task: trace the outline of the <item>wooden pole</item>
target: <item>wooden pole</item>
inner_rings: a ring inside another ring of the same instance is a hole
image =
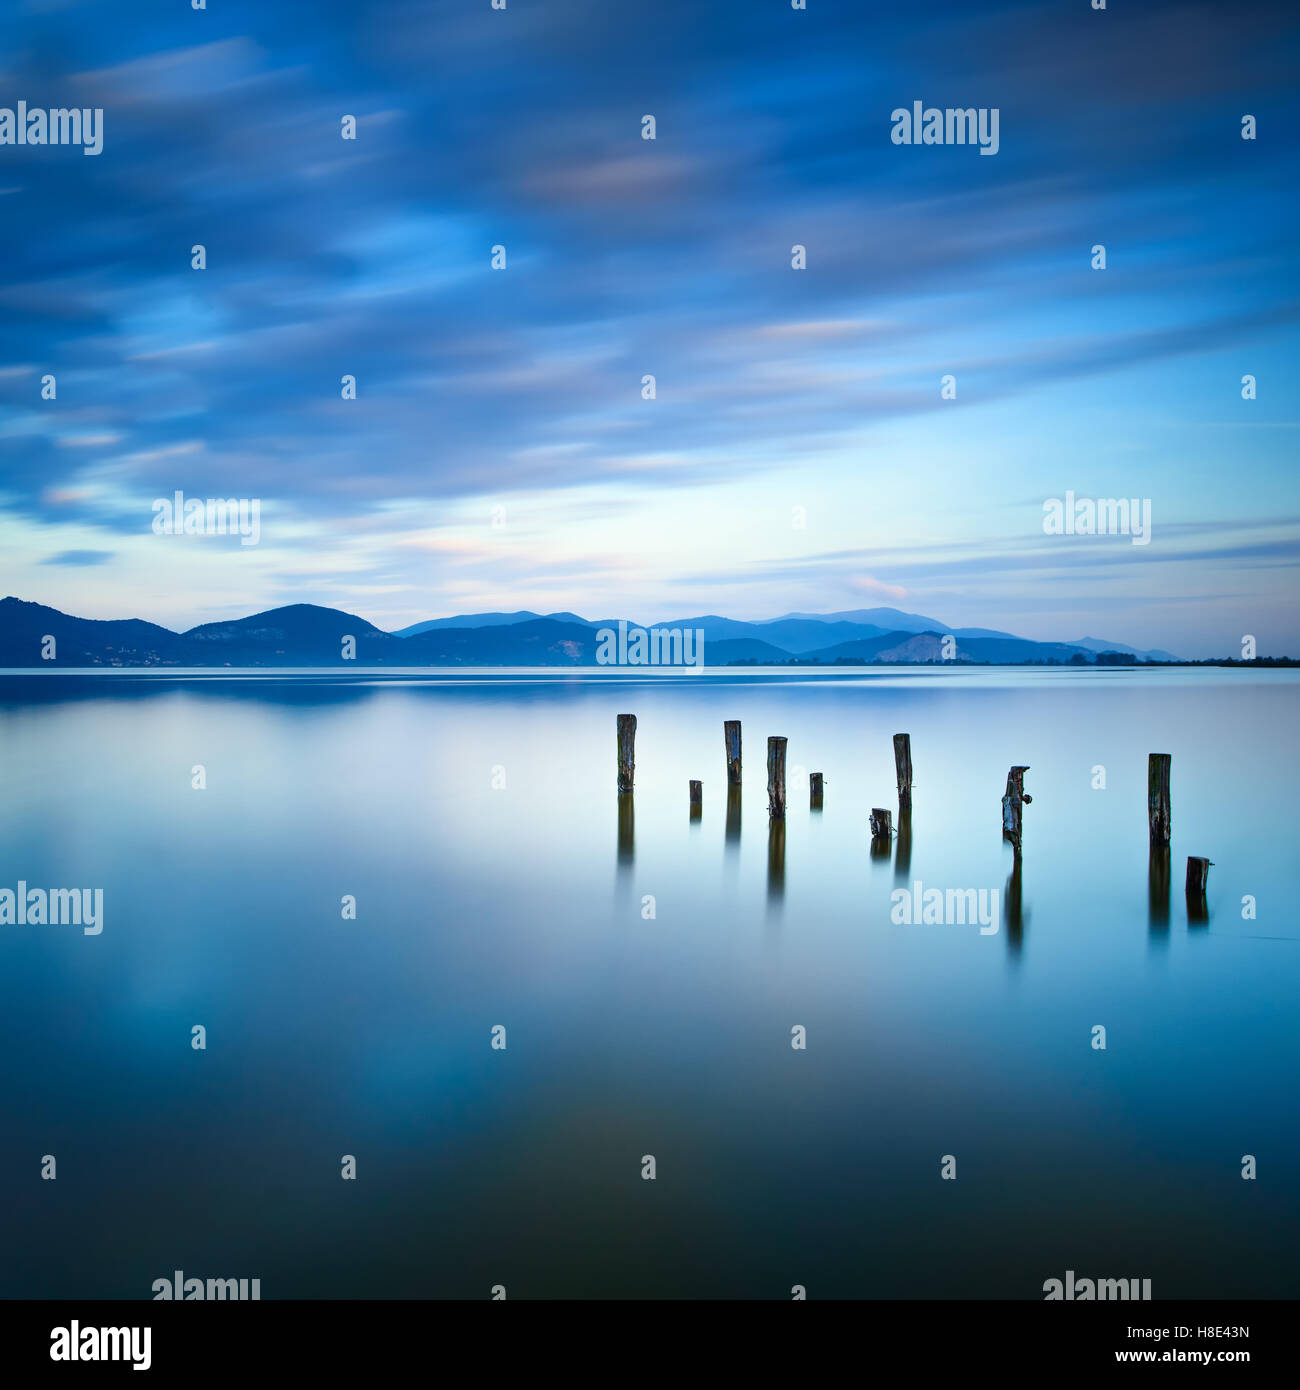
[[[912,766],[909,734],[902,733],[893,735],[900,822],[905,814],[910,813],[912,805]]]
[[[1029,769],[1028,765],[1014,765],[1009,769],[1006,790],[1002,799],[1003,829],[1004,839],[1012,843],[1015,856],[1020,856],[1022,845],[1022,806],[1032,803],[1032,797],[1023,791],[1024,773]]]
[[[689,785],[690,820],[700,820],[702,813],[702,782],[698,780],[690,780]]]
[[[626,865],[632,863],[635,856],[635,823],[634,798],[630,792],[618,793],[618,843],[617,853],[618,863]]]
[[[890,810],[882,808],[873,808],[870,817],[870,829],[871,837],[870,854],[873,859],[888,859],[892,848],[892,814]]]
[[[809,774],[810,800],[810,810],[823,810],[823,774],[819,772]]]
[[[1188,857],[1186,873],[1186,891],[1189,895],[1193,894],[1204,897],[1206,893],[1208,884],[1208,870],[1214,862],[1202,857]]]
[[[741,722],[737,720],[726,720],[724,724],[724,741],[726,752],[728,786],[741,786]]]
[[[1190,922],[1202,923],[1208,921],[1208,909],[1206,899],[1206,891],[1208,883],[1208,871],[1213,862],[1204,857],[1188,857],[1186,871],[1185,887],[1188,916]]]
[[[729,786],[727,792],[727,798],[725,832],[725,840],[733,849],[738,846],[741,834],[741,813],[742,807],[741,798],[742,794],[740,786]]]
[[[768,780],[769,815],[773,818],[784,819],[786,810],[786,763],[787,737],[769,736],[768,741],[767,766]]]
[[[634,783],[636,716],[632,714],[618,714],[617,720],[618,762],[618,791],[623,792],[632,792]]]
[[[1149,754],[1148,773],[1148,801],[1149,841],[1152,846],[1170,844],[1171,818],[1170,785],[1171,754]]]

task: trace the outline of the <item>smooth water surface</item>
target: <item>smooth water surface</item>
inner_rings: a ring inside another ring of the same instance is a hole
[[[1039,1298],[1048,1277],[1151,1278],[1155,1298],[1300,1295],[1300,1131],[1296,1111],[1300,928],[1295,915],[1298,680],[1293,672],[1006,670],[625,676],[544,673],[411,675],[9,677],[0,682],[0,887],[102,887],[103,934],[45,925],[0,926],[1,1295],[142,1298],[170,1274],[261,1278],[262,1297],[440,1297],[537,1296],[772,1297],[986,1297]],[[998,891],[997,927],[893,924],[891,892],[922,885]],[[911,840],[873,859],[866,827],[872,806],[896,808],[891,734],[911,733],[916,782]],[[1172,889],[1151,884],[1145,809],[1147,753],[1173,754]],[[783,835],[769,833],[764,762],[767,734],[789,737],[789,813]],[[1000,800],[1011,763],[1029,764],[1022,875],[1002,839]],[[638,714],[636,796],[621,806],[615,788],[615,714]],[[1182,870],[1189,853],[1211,857],[1208,923],[1188,922]],[[722,722],[743,720],[745,784],[728,814]],[[824,810],[809,812],[806,772],[826,775]],[[688,818],[687,779],[704,780],[703,818]]]

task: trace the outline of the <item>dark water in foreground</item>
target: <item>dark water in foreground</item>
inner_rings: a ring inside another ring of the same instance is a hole
[[[0,887],[103,887],[105,928],[0,925],[0,1295],[146,1297],[161,1276],[259,1277],[263,1297],[312,1297],[567,1296],[758,1297],[973,1297],[1039,1298],[1048,1277],[1151,1278],[1154,1297],[1300,1296],[1300,1132],[1296,1104],[1300,930],[1295,911],[1298,681],[1291,672],[918,672],[824,676],[739,674],[623,681],[589,675],[392,679],[41,677],[0,681]],[[1149,893],[1144,781],[1148,751],[1173,753],[1173,883],[1166,917]],[[997,927],[892,924],[895,885],[998,890]],[[916,785],[909,866],[868,855],[868,810],[895,804],[891,734],[912,733]],[[1011,902],[999,802],[1011,762],[1030,764],[1020,910]],[[769,838],[762,753],[770,733],[789,736],[790,806],[783,853]],[[634,821],[620,826],[615,784],[615,713],[640,716]],[[746,774],[739,823],[728,830],[721,721],[743,719]],[[1209,924],[1189,924],[1182,889],[1186,855],[1210,856]],[[799,769],[826,773],[825,811],[812,815]],[[688,821],[687,779],[704,779],[703,819]],[[356,1155],[357,1181],[340,1180],[342,1155]],[[43,1154],[57,1156],[57,1180],[40,1180]],[[207,1028],[207,1051],[190,1048],[192,1025]]]

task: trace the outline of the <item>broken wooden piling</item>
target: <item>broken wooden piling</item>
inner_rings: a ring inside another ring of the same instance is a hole
[[[884,808],[872,808],[869,821],[871,838],[870,854],[873,859],[888,859],[892,848],[892,812]]]
[[[786,763],[787,737],[769,736],[768,741],[767,763],[768,781],[769,815],[773,818],[784,819],[786,811]]]
[[[1029,770],[1029,765],[1012,765],[1008,774],[1006,790],[1002,799],[1003,829],[1004,839],[1012,843],[1015,856],[1019,857],[1022,847],[1022,825],[1023,805],[1032,804],[1032,797],[1023,790],[1024,773]]]
[[[1148,802],[1149,840],[1151,845],[1168,845],[1170,841],[1171,819],[1170,784],[1171,755],[1166,753],[1153,753],[1149,755],[1148,772]]]
[[[741,769],[741,722],[737,720],[726,720],[724,724],[724,741],[726,752],[728,786],[739,786],[742,780]]]
[[[910,734],[902,733],[893,736],[900,823],[905,813],[910,813],[912,804],[912,770],[910,740]]]
[[[692,779],[689,783],[689,794],[690,820],[700,820],[702,813],[702,781]]]
[[[725,841],[732,850],[738,848],[741,834],[741,825],[742,795],[740,786],[729,786],[727,792],[725,832]]]
[[[1208,883],[1208,871],[1213,862],[1207,858],[1201,857],[1189,856],[1187,862],[1185,887],[1188,894],[1195,894],[1202,897],[1206,894]]]
[[[1203,923],[1208,921],[1208,909],[1206,897],[1208,882],[1208,871],[1212,864],[1208,858],[1189,856],[1187,860],[1185,886],[1186,901],[1189,922]]]
[[[632,792],[634,783],[636,716],[632,714],[617,714],[618,791],[622,792]]]
[[[823,774],[819,772],[809,774],[810,804],[810,810],[823,810]]]

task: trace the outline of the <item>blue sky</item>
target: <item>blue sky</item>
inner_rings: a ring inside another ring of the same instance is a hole
[[[0,12],[0,106],[102,106],[105,150],[0,146],[0,589],[94,617],[140,616],[176,627],[301,600],[343,607],[386,627],[466,610],[527,607],[654,620],[714,611],[745,619],[885,604],[1049,640],[1094,635],[1192,656],[1236,653],[1246,632],[1266,651],[1300,655],[1300,564],[1297,70],[1300,22],[1289,5],[879,5],[835,0],[628,4],[597,0],[279,5],[212,0],[209,8],[28,0]],[[152,501],[180,490],[188,496],[261,498],[261,542],[154,535]],[[1000,150],[892,144],[890,112],[913,103],[999,108]],[[1065,495],[1150,498],[1153,538],[1044,536],[1043,501]],[[357,377],[357,400],[339,399],[343,374]],[[193,244],[207,247],[208,269],[189,268]],[[44,374],[56,374],[58,399],[41,401]],[[357,117],[357,140],[340,139],[342,116]]]

